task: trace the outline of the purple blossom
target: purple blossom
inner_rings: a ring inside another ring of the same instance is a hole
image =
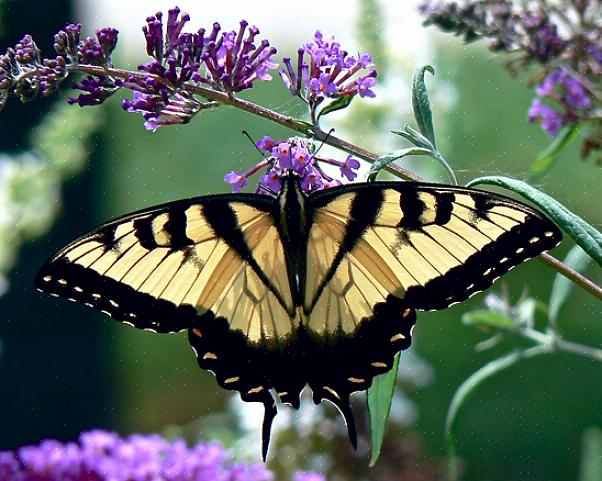
[[[145,127],[151,131],[162,125],[185,123],[201,110],[216,105],[211,102],[201,103],[181,87],[187,82],[198,82],[218,90],[232,93],[252,87],[254,81],[271,79],[268,71],[278,66],[270,60],[276,51],[267,40],[255,43],[260,30],[242,19],[238,31],[222,31],[220,23],[214,23],[210,32],[202,28],[195,33],[187,33],[183,31],[191,17],[186,13],[182,13],[177,7],[168,11],[166,26],[161,11],[148,18],[143,30],[145,36],[147,53],[154,59],[137,67],[140,71],[154,75],[143,78],[131,76],[121,85],[148,96],[140,107],[137,106],[142,99],[135,94],[133,100],[122,103],[125,111],[141,113],[146,120]]]
[[[552,108],[542,103],[540,98],[535,98],[528,112],[528,117],[530,122],[536,122],[540,123],[542,127],[551,137],[555,137],[560,129],[565,125],[561,114]]]
[[[279,73],[289,91],[295,96],[299,96],[308,103],[312,111],[326,98],[334,98],[354,95],[358,94],[362,97],[374,97],[375,93],[371,89],[375,84],[376,70],[372,68],[372,57],[366,53],[360,55],[359,59],[348,54],[334,38],[326,39],[319,30],[314,33],[313,42],[307,43],[298,50],[297,65],[295,69],[289,57],[283,58],[284,67]],[[368,71],[362,76],[361,71]]]
[[[272,154],[277,160],[279,164],[279,169],[287,170],[291,168],[291,143],[287,141],[288,142],[281,142],[273,149]]]
[[[305,174],[301,183],[301,187],[302,191],[307,192],[316,190],[320,190],[324,184],[324,176],[314,166],[310,166]]]
[[[8,451],[0,452],[0,480],[5,481],[149,481],[153,480],[170,481],[271,481],[275,476],[262,464],[232,463],[226,451],[218,443],[201,443],[189,448],[183,440],[169,442],[157,435],[134,435],[123,439],[112,433],[97,430],[81,434],[78,443],[63,443],[53,440],[46,440],[37,445],[23,447],[14,452]],[[324,481],[324,478],[307,478],[305,473],[296,473],[295,480],[302,481]]]
[[[363,77],[359,77],[357,81],[357,91],[360,97],[376,97],[375,93],[371,90],[375,85],[376,81],[373,76],[368,75]]]
[[[585,117],[592,106],[592,100],[578,77],[574,76],[564,68],[558,68],[545,77],[544,81],[536,87],[535,91],[539,97],[534,101],[528,114],[530,122],[539,122],[544,130],[554,137],[562,126],[569,123],[574,123]],[[553,99],[564,111],[561,113],[542,103],[541,98]]]
[[[354,181],[357,176],[357,173],[353,171],[360,167],[360,162],[356,159],[349,155],[348,155],[344,163],[340,166],[341,174],[344,176],[350,181]]]
[[[266,135],[256,143],[257,148],[264,151],[268,153],[271,153],[273,148],[275,147],[275,143],[274,139],[269,136]]]
[[[560,37],[557,31],[557,26],[548,18],[542,15],[532,14],[529,13],[522,19],[528,34],[528,40],[525,48],[528,53],[541,62],[545,62],[560,55],[567,46],[568,42]]]
[[[320,74],[319,80],[318,78],[312,78],[310,81],[309,86],[313,91],[316,96],[330,96],[334,95],[337,91],[337,87],[331,79],[330,73]]]
[[[73,84],[74,88],[86,92],[81,94],[76,98],[70,98],[66,101],[71,104],[77,104],[81,107],[100,104],[117,91],[118,87],[112,79],[108,77],[96,77],[88,76],[81,81]]]
[[[260,177],[259,184],[258,192],[267,192],[274,195],[280,192],[281,187],[280,176],[278,169],[274,168],[270,168],[268,172]]]
[[[246,176],[242,173],[232,171],[224,176],[224,181],[232,185],[233,191],[237,192],[244,188],[248,183]]]
[[[293,481],[326,481],[326,478],[321,473],[313,472],[296,472],[293,477]]]

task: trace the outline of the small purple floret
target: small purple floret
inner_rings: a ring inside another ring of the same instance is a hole
[[[555,137],[560,129],[564,126],[564,122],[560,113],[548,106],[543,104],[540,98],[535,98],[528,112],[529,121],[540,123],[542,127],[551,137]]]
[[[248,183],[247,179],[243,173],[232,171],[224,176],[224,181],[232,185],[233,191],[237,192],[244,188]]]

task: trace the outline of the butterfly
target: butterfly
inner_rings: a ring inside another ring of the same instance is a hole
[[[299,177],[292,173],[283,175],[281,192],[274,196],[242,193],[209,195],[164,204],[120,217],[101,226],[64,247],[43,266],[35,280],[38,290],[92,307],[119,321],[150,332],[169,333],[185,330],[201,368],[212,371],[221,387],[239,392],[243,401],[264,403],[262,456],[267,457],[272,422],[277,412],[275,397],[297,409],[303,388],[309,384],[316,404],[326,399],[338,407],[345,420],[352,445],[356,447],[356,428],[350,405],[351,393],[369,388],[375,376],[390,371],[396,353],[410,346],[417,310],[439,310],[462,301],[483,290],[516,265],[557,245],[562,237],[558,228],[545,216],[529,206],[486,191],[437,184],[404,182],[355,183],[308,193],[302,191]]]

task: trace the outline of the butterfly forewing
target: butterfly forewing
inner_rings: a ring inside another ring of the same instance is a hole
[[[309,236],[315,235],[314,230],[324,231],[321,225],[334,218],[355,230],[363,227],[362,235],[348,236],[342,249],[331,260],[334,266],[318,279],[308,280],[306,286],[306,306],[319,305],[323,286],[335,273],[339,262],[349,256],[360,259],[361,266],[374,272],[381,270],[380,285],[392,295],[406,300],[412,308],[422,310],[441,309],[463,300],[487,288],[500,276],[521,262],[557,245],[561,238],[560,231],[553,223],[528,206],[491,193],[456,187],[448,187],[435,184],[382,183],[362,184],[323,191],[312,196],[316,222]],[[336,232],[334,237],[340,240],[346,235]]]

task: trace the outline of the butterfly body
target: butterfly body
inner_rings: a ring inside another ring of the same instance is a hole
[[[556,226],[534,209],[506,198],[478,190],[439,185],[398,182],[360,183],[305,194],[296,175],[283,176],[281,192],[275,197],[252,194],[228,194],[205,196],[166,204],[131,214],[107,223],[63,248],[40,270],[35,283],[40,290],[83,303],[138,328],[160,332],[186,331],[201,368],[213,371],[221,387],[239,391],[243,400],[264,403],[263,454],[265,459],[276,406],[271,390],[284,402],[298,408],[301,389],[309,384],[316,404],[325,398],[335,404],[344,416],[353,446],[357,440],[349,401],[350,393],[370,387],[373,377],[391,369],[395,353],[409,347],[417,310],[440,309],[461,301],[490,286],[492,282],[515,265],[556,245],[562,237]]]

